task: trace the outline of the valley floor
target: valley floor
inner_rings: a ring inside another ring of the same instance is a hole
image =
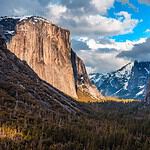
[[[9,110],[5,110],[1,111],[0,116],[1,120],[0,135],[0,148],[4,150],[30,150],[28,149],[37,150],[138,150],[150,150],[150,107],[145,105],[141,103],[134,102],[130,103],[104,102],[102,103],[81,104],[86,108],[86,114],[77,115],[75,116],[71,115],[53,114],[42,118],[38,117],[32,117],[32,115],[25,116],[22,114],[10,114]]]

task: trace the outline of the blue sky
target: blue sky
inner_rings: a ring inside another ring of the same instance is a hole
[[[0,0],[0,16],[17,16],[36,15],[44,17],[56,24],[64,28],[67,28],[71,33],[71,41],[72,47],[76,52],[84,61],[86,65],[88,72],[98,72],[102,73],[109,72],[113,71],[132,61],[136,60],[141,61],[150,61],[150,39],[150,0],[31,0]]]
[[[111,8],[108,12],[108,16],[114,17],[114,13],[116,13],[120,11],[125,11],[130,13],[131,15],[132,13],[133,18],[137,18],[137,19],[142,21],[134,28],[133,33],[117,36],[112,37],[117,40],[115,41],[126,41],[127,39],[130,40],[138,40],[140,36],[141,37],[150,37],[150,32],[145,32],[146,30],[150,28],[150,21],[147,20],[150,20],[150,16],[147,14],[150,14],[150,5],[140,4],[137,0],[133,0],[132,3],[134,5],[137,10],[136,10],[132,8],[127,4],[123,5],[121,3],[117,2],[115,2],[114,7],[115,8]]]

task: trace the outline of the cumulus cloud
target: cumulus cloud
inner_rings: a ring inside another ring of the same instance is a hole
[[[145,32],[146,33],[150,33],[150,29],[146,29]]]
[[[124,65],[132,61],[131,59],[127,59],[124,57],[118,57],[118,53],[119,55],[124,49],[126,53],[127,52],[130,52],[134,46],[135,45],[143,43],[147,40],[144,38],[138,39],[140,40],[133,41],[117,42],[115,40],[106,38],[100,39],[99,40],[89,39],[86,37],[85,37],[83,38],[72,40],[73,42],[71,43],[75,43],[74,46],[78,49],[75,49],[77,53],[84,61],[86,65],[87,69],[89,73],[94,72],[101,72],[105,73],[106,72],[110,72],[116,70],[120,68]]]
[[[58,24],[71,30],[73,34],[73,35],[84,36],[111,36],[125,34],[133,32],[133,30],[139,22],[139,20],[135,19],[133,19],[131,15],[127,12],[122,11],[118,13],[117,13],[115,18],[108,17],[104,15],[110,7],[112,7],[114,1],[110,0],[109,1],[91,0],[89,3],[87,2],[88,5],[79,5],[77,9],[72,9],[73,5],[74,7],[74,2],[67,4],[69,3],[62,4],[56,4],[50,3],[48,8],[50,8],[47,14],[47,17]],[[60,12],[58,15],[57,11],[59,7]],[[75,6],[75,8],[77,4],[75,2]],[[51,8],[57,8],[52,10]],[[96,7],[95,8],[95,9],[92,8]]]
[[[104,48],[115,49],[119,51],[125,50],[126,51],[131,50],[135,44],[137,44],[145,42],[146,39],[145,38],[141,38],[141,39],[133,41],[127,40],[123,42],[117,42],[113,39],[101,39],[97,40],[93,39],[90,39],[86,41],[88,46],[92,49],[97,49]]]
[[[101,51],[98,50],[94,51],[91,50],[91,51],[82,50],[77,52],[84,61],[87,67],[89,73],[94,72],[99,72],[104,73],[113,71],[123,66],[123,65],[128,63],[130,61],[126,60],[125,60],[121,58],[116,58],[116,56],[118,53],[114,51],[108,52],[110,53],[105,53]]]
[[[90,49],[86,42],[85,42],[81,40],[72,39],[71,42],[72,45],[71,45],[73,49],[77,51],[82,50],[90,50]]]
[[[50,4],[47,6],[48,12],[47,12],[49,16],[50,13],[51,17],[51,18],[53,21],[61,19],[62,16],[65,15],[66,11],[67,13],[67,7],[62,5],[52,4]]]
[[[150,38],[148,38],[145,42],[140,44],[136,44],[132,49],[133,50],[127,51],[123,51],[119,54],[118,55],[117,57],[121,58],[125,58],[129,60],[133,60],[144,61],[150,61]]]
[[[107,13],[107,10],[113,6],[114,2],[114,0],[106,0],[108,1],[104,0],[91,0],[91,4],[93,4],[99,13],[103,14]]]
[[[0,15],[3,16],[7,16],[5,15],[11,16],[18,15],[16,16],[29,15],[36,15],[41,14],[42,16],[43,12],[41,11],[45,10],[41,7],[41,5],[38,0],[31,0],[33,1],[29,0],[22,1],[20,0],[0,0]]]
[[[131,14],[130,14],[126,12],[120,12],[116,14],[113,18],[107,16],[107,13],[110,8],[114,7],[114,4],[115,0],[60,0],[27,0],[23,1],[19,0],[4,0],[6,1],[1,0],[0,11],[0,15],[15,15],[19,16],[26,15],[39,15],[47,18],[57,24],[63,27],[68,28],[72,33],[74,37],[75,35],[82,36],[111,36],[130,33],[134,31],[133,30],[139,22],[139,20],[132,18]]]

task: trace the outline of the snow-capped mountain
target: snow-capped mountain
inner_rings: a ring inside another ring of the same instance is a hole
[[[114,72],[104,74],[96,73],[90,74],[90,78],[91,80],[97,87],[101,92],[103,95],[110,96],[115,96],[121,98],[127,98],[140,99],[144,99],[146,93],[146,89],[148,82],[150,78],[150,62],[139,62],[135,61],[134,63],[130,63],[126,65],[120,69]]]

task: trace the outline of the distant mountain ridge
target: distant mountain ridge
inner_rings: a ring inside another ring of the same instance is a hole
[[[150,62],[141,62],[135,61],[135,62],[127,64],[120,69],[116,71],[109,73],[104,74],[96,73],[90,74],[90,79],[104,95],[109,96],[115,96],[121,98],[142,99],[140,100],[142,100],[145,98],[146,94],[147,85],[150,79]]]
[[[96,99],[101,97],[101,95],[94,85],[90,81],[83,62],[73,51],[71,48],[70,37],[70,31],[62,28],[54,24],[43,18],[35,16],[30,16],[28,17],[0,17],[0,31],[5,39],[6,39],[8,48],[18,57],[22,60],[25,60],[30,67],[37,73],[39,77],[51,84],[58,89],[70,96],[74,98],[79,99],[80,95],[78,91],[82,91],[82,93],[88,93],[95,102]]]

